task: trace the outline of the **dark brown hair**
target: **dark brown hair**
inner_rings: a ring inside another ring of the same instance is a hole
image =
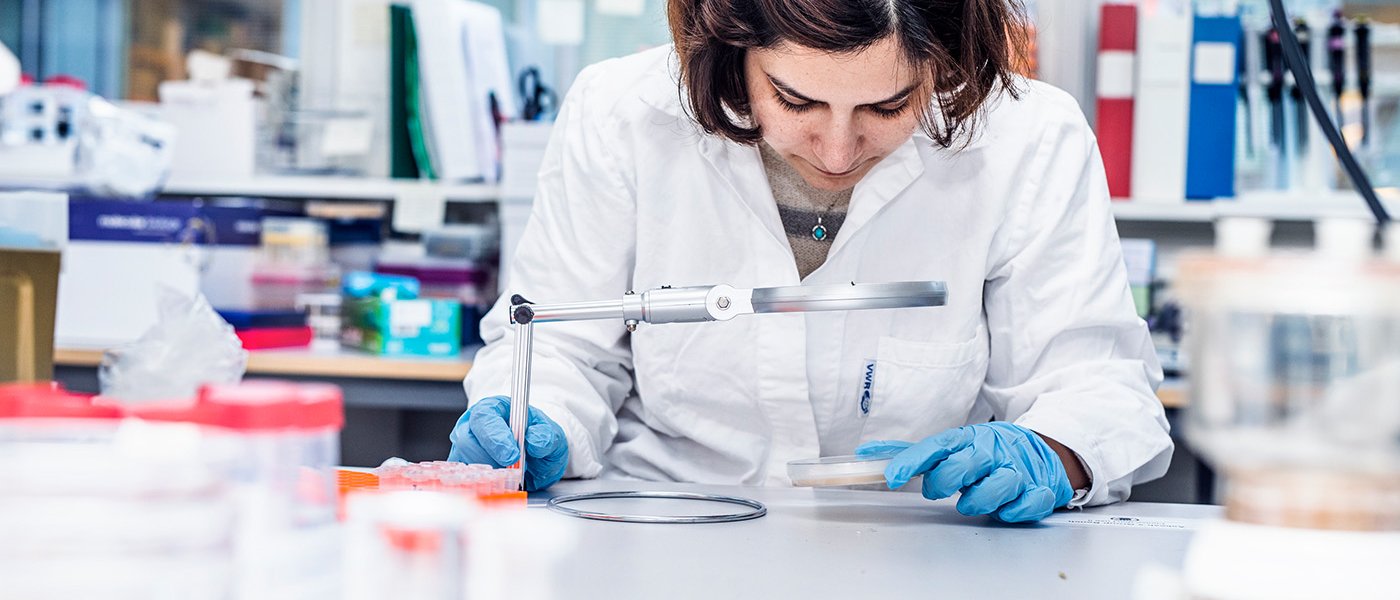
[[[969,139],[983,115],[984,102],[1002,88],[1016,98],[1015,73],[1026,63],[1027,21],[1020,0],[668,0],[668,19],[680,63],[683,95],[692,117],[709,133],[723,136],[740,143],[755,144],[762,138],[758,127],[745,124],[751,114],[744,72],[744,59],[748,49],[771,48],[783,42],[835,53],[856,53],[892,35],[897,39],[908,62],[929,74],[932,89],[922,90],[929,100],[919,122],[931,139],[944,148]]]

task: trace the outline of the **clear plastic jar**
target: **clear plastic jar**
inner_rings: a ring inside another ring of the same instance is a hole
[[[259,380],[233,385],[206,385],[191,406],[136,410],[136,416],[149,420],[184,423],[199,427],[202,452],[230,486],[239,516],[235,542],[236,597],[252,599],[291,597],[332,598],[338,594],[339,553],[335,467],[339,457],[339,431],[344,420],[341,392],[336,386]]]
[[[1188,435],[1193,444],[1229,475],[1227,508],[1229,519],[1249,523],[1343,530],[1400,530],[1400,264],[1369,260],[1291,256],[1264,258],[1227,258],[1200,256],[1182,259],[1177,287],[1189,311],[1186,347],[1192,360],[1189,375],[1192,393]]]
[[[236,510],[229,489],[202,456],[199,433],[192,426],[122,419],[119,408],[97,404],[88,398],[41,386],[0,386],[0,499],[0,577],[7,598],[227,598],[233,582],[232,557]]]

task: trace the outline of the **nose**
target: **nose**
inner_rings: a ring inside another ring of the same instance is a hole
[[[820,132],[813,141],[815,157],[822,163],[818,167],[832,173],[843,173],[855,167],[858,159],[861,137],[851,118],[832,118],[825,131]]]

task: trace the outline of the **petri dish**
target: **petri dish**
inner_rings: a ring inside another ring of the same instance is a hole
[[[794,486],[801,487],[827,487],[885,483],[885,470],[895,454],[877,454],[865,456],[836,456],[790,461],[787,466],[788,474]]]

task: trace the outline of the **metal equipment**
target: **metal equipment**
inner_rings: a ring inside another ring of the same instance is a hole
[[[513,296],[510,317],[515,327],[515,355],[509,421],[519,446],[521,461],[516,466],[523,468],[526,454],[525,433],[528,423],[533,332],[535,323],[593,320],[620,319],[634,332],[638,324],[687,323],[730,320],[739,315],[756,314],[928,307],[941,306],[946,302],[946,286],[943,282],[923,281],[866,284],[799,286],[745,289],[724,285],[673,288],[665,286],[640,293],[628,292],[619,300],[555,304],[534,304],[519,295]],[[594,519],[639,521],[637,516],[619,515],[611,516],[567,510],[568,514]],[[685,517],[652,517],[640,522],[710,522],[714,520]],[[684,499],[734,502],[729,498],[688,498]],[[762,516],[762,506],[758,504],[759,514],[747,514],[743,518]],[[753,507],[756,502],[739,499],[743,505]],[[671,497],[651,495],[645,497]]]

